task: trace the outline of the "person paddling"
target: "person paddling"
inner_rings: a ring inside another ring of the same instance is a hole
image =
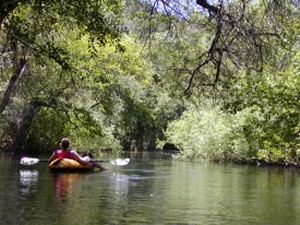
[[[81,157],[77,152],[70,149],[71,142],[70,141],[68,138],[63,138],[60,143],[60,148],[62,149],[59,149],[53,152],[48,161],[48,163],[50,163],[54,160],[58,158],[66,158],[73,159],[80,163],[81,164],[85,165],[90,163],[101,170],[107,170],[107,168],[96,162],[91,161],[91,158],[88,156]]]

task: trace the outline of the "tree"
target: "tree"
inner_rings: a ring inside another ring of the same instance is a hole
[[[80,26],[83,33],[86,32],[90,34],[90,42],[97,41],[102,44],[106,44],[107,40],[112,39],[118,39],[120,30],[119,21],[117,14],[121,13],[122,8],[119,1],[45,1],[41,2],[31,1],[9,1],[0,3],[1,11],[0,21],[3,35],[4,35],[2,48],[3,52],[7,52],[10,56],[13,67],[12,75],[1,103],[0,108],[0,113],[2,113],[9,101],[16,83],[18,79],[22,77],[29,55],[33,55],[37,57],[45,55],[57,63],[65,69],[70,69],[68,63],[67,57],[68,53],[53,43],[53,33],[67,24]]]
[[[293,21],[297,21],[299,12],[299,5],[294,1],[213,1],[210,3],[201,0],[193,1],[170,1],[158,0],[153,2],[149,17],[142,16],[145,26],[144,33],[152,45],[155,41],[157,36],[157,32],[161,32],[162,24],[165,24],[165,40],[177,38],[180,41],[184,41],[183,36],[188,35],[191,30],[194,34],[197,30],[199,39],[203,38],[203,35],[207,35],[205,48],[198,51],[197,57],[182,59],[190,64],[189,65],[183,64],[169,68],[184,76],[188,76],[185,93],[188,96],[197,89],[199,85],[209,86],[215,89],[218,82],[225,88],[230,79],[235,76],[236,71],[244,68],[256,72],[262,72],[264,68],[264,64],[272,60],[274,63],[274,67],[278,68],[278,63],[282,58],[282,53],[272,46],[280,46],[283,48],[288,48],[289,42],[294,36],[285,31],[285,21],[289,20]],[[185,24],[185,29],[182,29],[178,28],[178,24]]]
[[[62,68],[61,76],[72,74],[73,69],[69,57],[69,52],[66,46],[59,45],[56,41],[60,31],[66,28],[70,30],[80,28],[81,33],[78,33],[78,38],[86,33],[89,33],[90,51],[93,52],[93,43],[98,43],[103,46],[109,41],[114,40],[118,41],[121,29],[120,22],[118,15],[122,10],[122,5],[120,1],[54,1],[12,1],[0,2],[1,11],[0,12],[1,31],[2,42],[1,46],[3,54],[1,61],[9,63],[3,64],[3,68],[6,72],[4,79],[8,79],[8,83],[3,93],[3,97],[0,106],[0,113],[3,114],[7,106],[12,102],[12,98],[18,91],[17,83],[24,75],[31,76],[28,72],[31,62],[35,60],[43,65],[48,59],[53,61]],[[52,107],[50,103],[32,99],[34,100],[27,102],[25,110],[22,124],[27,126],[22,126],[12,145],[14,150],[24,143],[22,132],[25,133],[37,107],[44,106]],[[11,69],[11,75],[6,71]],[[41,58],[45,60],[38,60]],[[120,45],[117,46],[121,49]],[[53,102],[53,98],[50,102]]]

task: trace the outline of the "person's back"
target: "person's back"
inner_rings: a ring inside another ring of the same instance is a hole
[[[61,149],[56,150],[55,153],[55,157],[58,158],[67,158],[74,159],[73,155],[73,151],[69,149],[70,147],[70,140],[67,138],[63,138],[61,141],[60,145]]]
[[[63,138],[60,143],[60,149],[55,150],[49,159],[49,163],[55,159],[60,158],[66,158],[73,159],[75,158],[73,154],[75,153],[73,151],[69,149],[70,147],[70,140],[67,138]]]
[[[55,151],[56,157],[57,158],[65,158],[74,159],[73,155],[71,154],[73,154],[71,150],[64,151],[60,149],[59,149]]]

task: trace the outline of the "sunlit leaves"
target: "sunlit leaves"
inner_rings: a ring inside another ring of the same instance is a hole
[[[244,159],[249,157],[249,146],[243,132],[242,128],[246,120],[248,113],[244,112],[234,115],[227,114],[221,111],[218,107],[210,106],[209,101],[199,107],[195,106],[190,106],[180,119],[171,122],[166,134],[169,140],[182,150],[181,159],[198,160],[224,161],[239,160]]]

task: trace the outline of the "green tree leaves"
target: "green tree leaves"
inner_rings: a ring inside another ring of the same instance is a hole
[[[111,1],[10,1],[2,8],[1,45],[2,54],[0,58],[2,96],[1,113],[1,136],[14,141],[14,145],[37,150],[42,146],[47,150],[52,148],[62,136],[69,136],[77,148],[90,150],[109,149],[117,152],[124,148],[132,150],[154,149],[159,141],[171,141],[183,150],[183,158],[192,159],[199,158],[219,161],[242,160],[254,157],[272,161],[284,160],[289,162],[298,157],[299,113],[298,101],[299,97],[299,8],[288,1],[282,3],[267,1],[254,2],[238,1],[223,2],[218,5],[206,1],[156,2],[152,8],[151,2]]]

